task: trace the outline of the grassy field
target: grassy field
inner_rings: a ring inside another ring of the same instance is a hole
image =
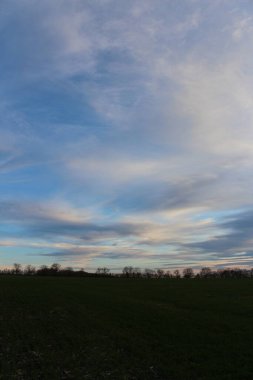
[[[240,380],[253,379],[253,280],[168,280],[76,278],[5,277],[1,276],[0,284],[0,379],[43,379],[47,380],[60,379],[126,379],[162,379],[167,380],[192,379],[236,379]]]

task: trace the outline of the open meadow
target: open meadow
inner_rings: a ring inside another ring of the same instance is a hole
[[[189,279],[159,279],[93,278],[68,278],[12,276],[1,276],[0,281],[0,379],[51,379],[118,379],[169,379],[174,380],[201,379],[224,380],[253,378],[253,281],[245,279]]]

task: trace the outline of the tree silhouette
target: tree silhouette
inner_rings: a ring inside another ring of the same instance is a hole
[[[194,277],[194,273],[192,268],[185,268],[183,271],[183,277],[186,278],[192,278]]]
[[[174,278],[179,279],[181,277],[180,272],[180,271],[176,269],[175,271],[174,269],[173,276]]]
[[[33,266],[29,264],[29,265],[26,266],[24,270],[24,274],[27,275],[34,275],[36,272],[36,268]]]
[[[204,278],[211,277],[212,273],[211,268],[207,267],[203,267],[200,271],[199,273],[199,277]]]
[[[51,268],[50,268],[53,273],[58,273],[60,271],[61,267],[61,265],[57,263],[53,263],[51,266]]]
[[[96,274],[99,275],[104,276],[108,276],[110,272],[110,269],[106,267],[100,267],[98,268],[97,269]]]
[[[17,263],[14,263],[13,266],[13,273],[16,274],[21,274],[22,272],[22,268],[21,264]]]
[[[132,277],[134,269],[132,266],[125,266],[123,269],[122,273],[127,277]]]
[[[163,278],[165,274],[165,271],[162,269],[158,269],[157,272],[157,277],[159,278]]]

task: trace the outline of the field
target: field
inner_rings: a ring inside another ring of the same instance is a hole
[[[51,278],[12,276],[1,276],[0,281],[0,379],[51,379],[113,379],[122,380],[138,379],[191,380],[200,379],[239,380],[253,379],[253,281],[245,279],[239,280],[220,279],[202,280],[183,280],[163,279],[159,280],[111,278]]]

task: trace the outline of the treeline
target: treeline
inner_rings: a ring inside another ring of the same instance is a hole
[[[41,276],[60,276],[83,277],[115,277],[138,278],[151,278],[155,279],[168,278],[173,278],[178,279],[183,278],[187,279],[210,278],[253,278],[253,269],[231,268],[220,269],[214,270],[208,267],[205,267],[196,272],[191,268],[186,268],[181,271],[177,270],[172,271],[160,269],[155,270],[151,269],[147,269],[141,270],[139,267],[125,266],[120,274],[111,273],[110,269],[106,267],[98,267],[95,273],[88,272],[83,269],[75,270],[71,267],[62,268],[60,264],[55,263],[50,266],[43,265],[38,268],[34,266],[30,265],[23,267],[18,263],[14,263],[12,268],[8,269],[0,269],[0,275],[18,275]]]
[[[74,270],[72,267],[68,267],[62,268],[60,264],[56,263],[52,264],[51,266],[43,265],[38,268],[32,265],[28,265],[24,267],[22,267],[22,265],[18,263],[14,263],[12,268],[10,268],[0,269],[0,275],[28,275],[33,276],[31,275],[44,276],[90,276],[95,275],[87,272],[82,269],[78,270]]]
[[[154,270],[150,269],[146,269],[142,271],[138,268],[133,267],[129,266],[124,268],[123,267],[122,276],[127,277],[133,277],[156,278],[174,278],[178,279],[183,278],[197,278],[195,279],[202,278],[253,278],[253,268],[251,269],[233,268],[229,268],[214,270],[208,267],[202,267],[199,271],[195,271],[191,268],[186,268],[181,271],[177,270],[172,271],[160,269]]]

